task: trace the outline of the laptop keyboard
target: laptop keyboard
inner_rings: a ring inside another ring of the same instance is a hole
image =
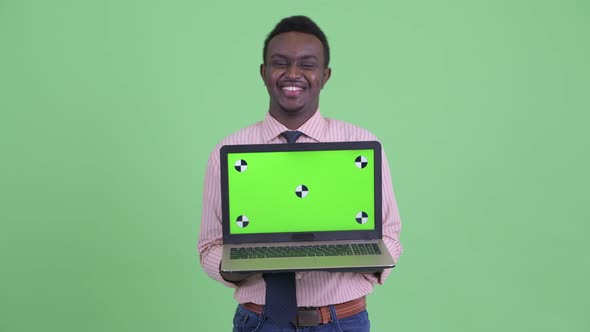
[[[360,243],[356,244],[318,245],[294,246],[262,247],[235,248],[231,248],[230,253],[230,259],[275,258],[297,257],[320,256],[346,256],[369,255],[378,255],[382,253],[376,243]]]

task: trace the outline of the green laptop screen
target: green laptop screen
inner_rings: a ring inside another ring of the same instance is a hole
[[[359,149],[357,150],[337,150],[269,152],[228,153],[227,161],[230,234],[243,234],[332,231],[373,230],[375,226],[374,213],[374,149]]]

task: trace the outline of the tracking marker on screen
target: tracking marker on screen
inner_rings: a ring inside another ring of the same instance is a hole
[[[368,214],[363,211],[360,211],[356,216],[356,221],[360,224],[365,224],[368,220]]]
[[[355,163],[358,168],[364,168],[368,165],[368,161],[366,157],[364,156],[359,156],[355,159]]]
[[[249,219],[245,215],[241,215],[236,219],[236,223],[239,227],[243,228],[247,227],[249,223]]]
[[[239,159],[241,160],[237,160],[234,165],[235,169],[239,172],[243,172],[246,171],[247,167],[247,163],[245,160]]]
[[[307,196],[309,192],[308,187],[304,185],[300,185],[296,187],[295,193],[299,198],[303,198]]]

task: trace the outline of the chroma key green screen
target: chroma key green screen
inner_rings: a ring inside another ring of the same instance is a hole
[[[228,171],[230,234],[331,231],[338,230],[370,230],[374,228],[374,151],[370,149],[340,150],[232,153],[228,153]]]

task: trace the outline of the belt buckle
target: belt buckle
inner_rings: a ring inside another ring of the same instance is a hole
[[[296,316],[292,323],[297,327],[310,327],[320,325],[321,321],[321,317],[318,308],[312,308],[298,308]]]

